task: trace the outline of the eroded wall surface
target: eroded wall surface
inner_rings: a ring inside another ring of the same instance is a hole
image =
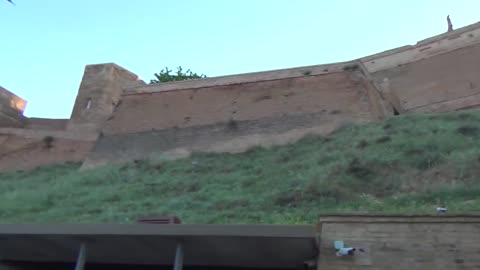
[[[82,162],[94,146],[97,136],[85,134],[67,134],[63,131],[39,130],[34,130],[10,128],[0,128],[0,171],[8,171],[32,169],[39,166],[69,162]]]
[[[480,228],[480,216],[474,216],[341,216],[321,217],[318,228],[320,235],[319,251],[320,253],[318,269],[339,270],[365,269],[392,270],[434,270],[475,269],[480,268]],[[366,252],[356,252],[354,256],[348,256],[336,257],[333,242],[338,240],[344,241],[346,246],[351,247],[363,248]]]
[[[378,97],[359,70],[342,71],[311,74],[275,79],[261,80],[250,82],[218,85],[216,81],[212,82],[213,86],[205,86],[209,79],[199,81],[199,87],[195,87],[194,81],[184,82],[192,88],[169,91],[159,90],[157,86],[150,86],[152,91],[148,91],[143,86],[141,92],[135,93],[127,91],[120,104],[105,125],[100,139],[85,165],[89,166],[117,161],[148,158],[157,155],[161,155],[173,158],[195,151],[211,151],[242,152],[253,146],[282,144],[296,141],[308,133],[326,134],[343,125],[377,120],[383,118],[383,112],[378,107]],[[180,88],[182,83],[176,83]]]

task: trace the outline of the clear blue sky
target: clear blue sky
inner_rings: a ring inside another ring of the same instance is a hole
[[[455,29],[480,21],[480,0],[362,0],[181,0],[14,0],[16,7],[4,0],[0,0],[0,85],[28,100],[26,115],[30,117],[69,118],[85,65],[109,62],[114,62],[137,74],[146,81],[165,66],[174,67],[181,65],[196,72],[214,76],[285,68],[350,60],[396,47],[415,43],[419,40],[447,31],[446,16],[450,14]]]

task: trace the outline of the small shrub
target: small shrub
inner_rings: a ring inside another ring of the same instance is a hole
[[[276,159],[277,162],[282,163],[288,163],[292,158],[292,157],[291,153],[287,152],[281,152],[283,153],[279,153],[277,158]]]
[[[479,135],[480,135],[480,130],[478,127],[474,126],[462,126],[457,129],[457,132],[465,136],[471,137],[475,137]]]
[[[363,149],[368,146],[368,142],[365,140],[364,139],[360,140],[357,144],[357,148]]]
[[[307,71],[303,71],[302,73],[304,76],[308,76],[311,75],[312,71],[310,70],[305,70]]]
[[[207,78],[207,76],[203,74],[199,75],[199,74],[193,72],[189,69],[185,72],[184,72],[182,67],[181,66],[177,67],[177,71],[174,73],[167,67],[159,72],[154,74],[155,78],[150,81],[150,84],[154,84],[168,82],[181,81]]]
[[[359,69],[359,65],[357,64],[350,64],[343,67],[344,72],[345,71],[355,71]]]
[[[458,118],[464,120],[474,119],[475,118],[473,114],[469,113],[460,113],[459,115],[458,113]]]
[[[371,176],[374,172],[369,168],[360,162],[358,158],[353,158],[347,166],[346,173],[354,176],[358,178],[365,178]]]
[[[391,137],[389,136],[383,136],[381,137],[376,140],[376,143],[381,144],[381,143],[385,143],[391,141]]]

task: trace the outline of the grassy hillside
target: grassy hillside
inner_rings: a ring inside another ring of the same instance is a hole
[[[295,144],[267,149],[255,148],[243,154],[197,154],[188,159],[168,162],[144,161],[117,167],[108,167],[81,173],[77,172],[78,164],[47,167],[28,172],[0,174],[0,222],[133,222],[138,215],[177,215],[186,223],[314,223],[320,213],[434,213],[438,202],[446,203],[451,214],[480,211],[480,113],[448,113],[450,114],[399,116],[384,122],[364,126],[346,127],[327,138],[309,137]]]

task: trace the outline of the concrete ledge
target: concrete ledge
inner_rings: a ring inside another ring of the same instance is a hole
[[[266,237],[310,238],[314,237],[314,227],[309,225],[256,225],[250,224],[228,225],[213,224],[209,225],[205,224],[167,224],[163,225],[149,224],[0,224],[0,235],[66,235],[70,236],[93,235],[130,235],[134,236],[145,235],[192,236],[221,236],[254,237]]]
[[[173,265],[177,244],[181,242],[185,253],[183,265],[190,266],[212,266],[250,268],[292,269],[303,266],[304,261],[314,258],[318,254],[315,237],[314,227],[310,226],[274,225],[165,225],[145,224],[123,225],[108,224],[98,225],[49,225],[12,224],[8,225],[0,225],[0,252],[2,260],[20,262],[74,262],[81,244],[85,244],[87,256],[86,263],[145,265]]]
[[[319,224],[328,223],[480,223],[480,215],[474,214],[469,215],[331,215],[321,216],[319,219]]]

